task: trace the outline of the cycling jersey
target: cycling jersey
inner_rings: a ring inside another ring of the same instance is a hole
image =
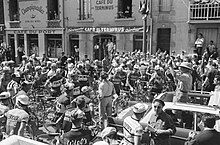
[[[10,96],[14,96],[17,92],[18,87],[18,83],[16,81],[12,80],[8,83],[7,88],[7,90],[10,94]]]
[[[134,136],[140,136],[140,138],[143,134],[143,129],[139,122],[131,117],[132,116],[127,116],[129,117],[126,117],[123,123],[123,127],[124,141],[126,145],[133,145],[134,143]]]
[[[81,91],[80,93],[80,85],[79,81],[73,81],[74,85],[73,94],[73,98],[75,98],[80,95]]]
[[[58,94],[61,93],[60,86],[61,88],[61,85],[65,83],[65,80],[62,76],[58,76],[56,75],[52,77],[48,80],[50,83],[51,88],[57,93],[59,93],[56,95],[60,95]]]
[[[27,112],[21,109],[16,108],[16,109],[9,110],[5,115],[7,119],[6,126],[6,133],[9,135],[17,134],[18,132],[19,127],[21,122],[23,122],[27,123],[29,119],[29,116]]]
[[[133,87],[137,86],[136,85],[136,82],[139,78],[140,80],[141,74],[137,72],[131,72],[128,76],[128,78],[129,84]]]
[[[70,100],[67,96],[66,94],[63,94],[59,97],[58,98],[56,104],[56,112],[59,113],[64,113],[66,110],[66,106],[70,104]]]

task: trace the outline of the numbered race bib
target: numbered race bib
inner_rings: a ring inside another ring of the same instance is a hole
[[[52,82],[52,87],[58,87],[62,84],[62,80],[59,80]]]
[[[89,76],[87,75],[79,75],[78,77],[79,81],[87,81]]]

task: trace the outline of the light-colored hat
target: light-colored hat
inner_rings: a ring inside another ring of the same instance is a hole
[[[103,138],[112,134],[116,133],[116,128],[112,127],[106,127],[101,133],[101,137]]]
[[[20,95],[16,97],[16,103],[18,103],[18,100],[21,104],[25,105],[28,105],[29,103],[29,97],[26,95]]]
[[[192,66],[191,63],[186,62],[182,62],[180,65],[180,67],[182,67],[186,68],[190,70],[192,70]]]
[[[133,112],[136,113],[142,113],[146,111],[148,109],[148,105],[143,103],[138,103],[134,105],[133,108]]]
[[[84,86],[81,88],[81,92],[84,93],[89,91],[90,90],[92,89],[88,86]]]
[[[10,97],[10,93],[8,92],[2,92],[0,95],[0,100],[8,99]]]
[[[107,142],[103,141],[98,141],[93,144],[94,145],[109,145]]]

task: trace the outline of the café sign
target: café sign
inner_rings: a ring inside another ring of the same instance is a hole
[[[102,33],[113,33],[128,32],[139,32],[143,31],[143,27],[142,26],[139,26],[135,27],[83,27],[69,28],[69,32],[87,32]]]
[[[14,30],[14,33],[17,34],[42,34],[40,33],[47,34],[55,34],[56,30]]]
[[[114,5],[113,4],[114,0],[96,0],[95,5],[95,10],[110,10],[114,9]]]

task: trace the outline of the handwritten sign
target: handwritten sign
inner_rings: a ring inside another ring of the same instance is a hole
[[[96,0],[95,10],[110,10],[114,9],[113,1],[115,0]]]

